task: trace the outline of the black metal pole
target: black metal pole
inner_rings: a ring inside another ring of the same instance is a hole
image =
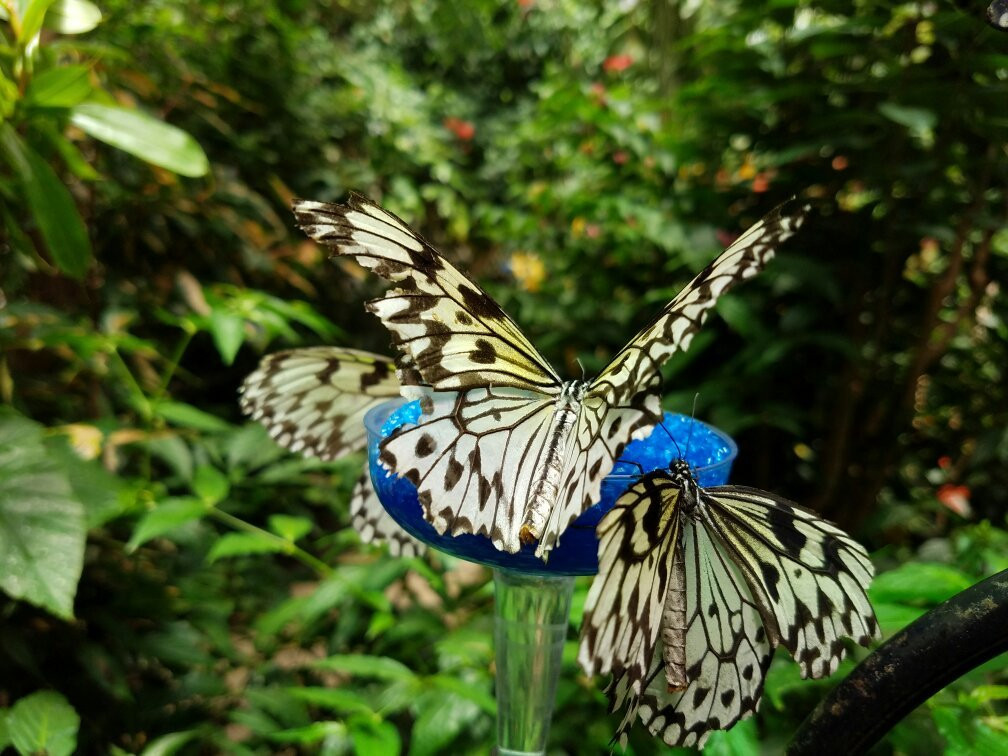
[[[975,667],[1008,650],[1008,569],[965,590],[936,607],[892,637],[868,657],[824,699],[799,727],[787,750],[788,756],[820,756],[861,754],[876,742],[903,717],[943,687]]]

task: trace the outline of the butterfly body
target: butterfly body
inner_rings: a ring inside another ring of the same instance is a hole
[[[583,399],[590,386],[589,381],[574,380],[564,383],[556,401],[544,455],[533,477],[532,494],[527,506],[519,537],[521,543],[532,543],[539,540],[545,527],[550,513],[554,508],[560,495],[560,488],[568,446],[572,440],[572,431],[577,421]]]

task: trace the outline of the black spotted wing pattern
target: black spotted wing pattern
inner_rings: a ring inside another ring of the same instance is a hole
[[[305,456],[331,461],[364,448],[367,439],[362,418],[372,407],[400,395],[397,372],[410,369],[383,356],[357,350],[335,347],[313,347],[279,352],[265,356],[255,371],[246,378],[240,390],[240,404],[243,411],[265,426],[271,437],[284,447]],[[365,542],[388,543],[392,554],[413,555],[420,552],[421,545],[398,526],[380,504],[366,469],[354,488],[351,500],[351,522]]]

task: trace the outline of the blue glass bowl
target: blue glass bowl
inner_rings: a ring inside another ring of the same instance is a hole
[[[618,497],[645,472],[666,467],[684,451],[701,486],[726,484],[738,448],[732,438],[718,429],[680,414],[665,413],[664,424],[668,434],[658,428],[646,438],[631,442],[602,483],[600,501],[581,514],[561,535],[558,543],[545,562],[534,555],[535,544],[526,545],[519,552],[511,554],[497,550],[488,537],[468,534],[454,536],[439,533],[424,519],[415,488],[411,482],[388,471],[379,463],[379,443],[401,425],[417,422],[420,415],[419,402],[397,399],[379,405],[365,414],[364,423],[368,437],[369,466],[373,485],[383,505],[393,519],[408,532],[431,547],[470,561],[535,575],[594,575],[598,571],[596,526]]]

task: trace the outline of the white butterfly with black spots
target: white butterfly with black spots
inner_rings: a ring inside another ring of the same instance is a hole
[[[364,449],[367,439],[362,417],[374,406],[400,395],[400,384],[396,377],[397,367],[390,358],[357,350],[332,347],[314,347],[279,352],[264,357],[257,369],[246,378],[240,390],[242,410],[266,427],[271,437],[290,451],[327,461]],[[415,556],[423,552],[423,545],[402,529],[384,510],[372,486],[367,462],[354,487],[350,502],[351,522],[364,542],[388,544],[390,553],[399,556]]]
[[[685,461],[678,460],[668,469],[648,473],[621,495],[599,523],[599,570],[586,600],[578,659],[587,674],[613,672],[613,680],[607,691],[613,711],[624,711],[618,737],[625,742],[626,732],[638,716],[653,734],[674,746],[702,746],[712,729],[726,729],[756,710],[774,649],[781,644],[800,665],[802,676],[816,678],[832,673],[846,653],[845,638],[866,645],[880,633],[866,590],[875,571],[865,549],[839,528],[791,502],[764,491],[735,485],[700,488]]]
[[[486,534],[498,549],[516,553],[524,543],[537,542],[536,555],[545,558],[569,523],[598,500],[601,481],[630,439],[646,436],[661,418],[659,394],[661,364],[675,351],[686,348],[719,296],[739,281],[755,275],[773,255],[775,247],[799,227],[808,208],[794,202],[782,205],[753,226],[702,272],[592,380],[562,380],[494,300],[447,261],[397,217],[357,194],[345,206],[297,199],[293,205],[297,221],[310,237],[400,286],[367,304],[392,333],[394,343],[433,391],[423,399],[423,416],[418,424],[405,427],[382,443],[382,463],[415,483],[426,519],[440,532]]]

